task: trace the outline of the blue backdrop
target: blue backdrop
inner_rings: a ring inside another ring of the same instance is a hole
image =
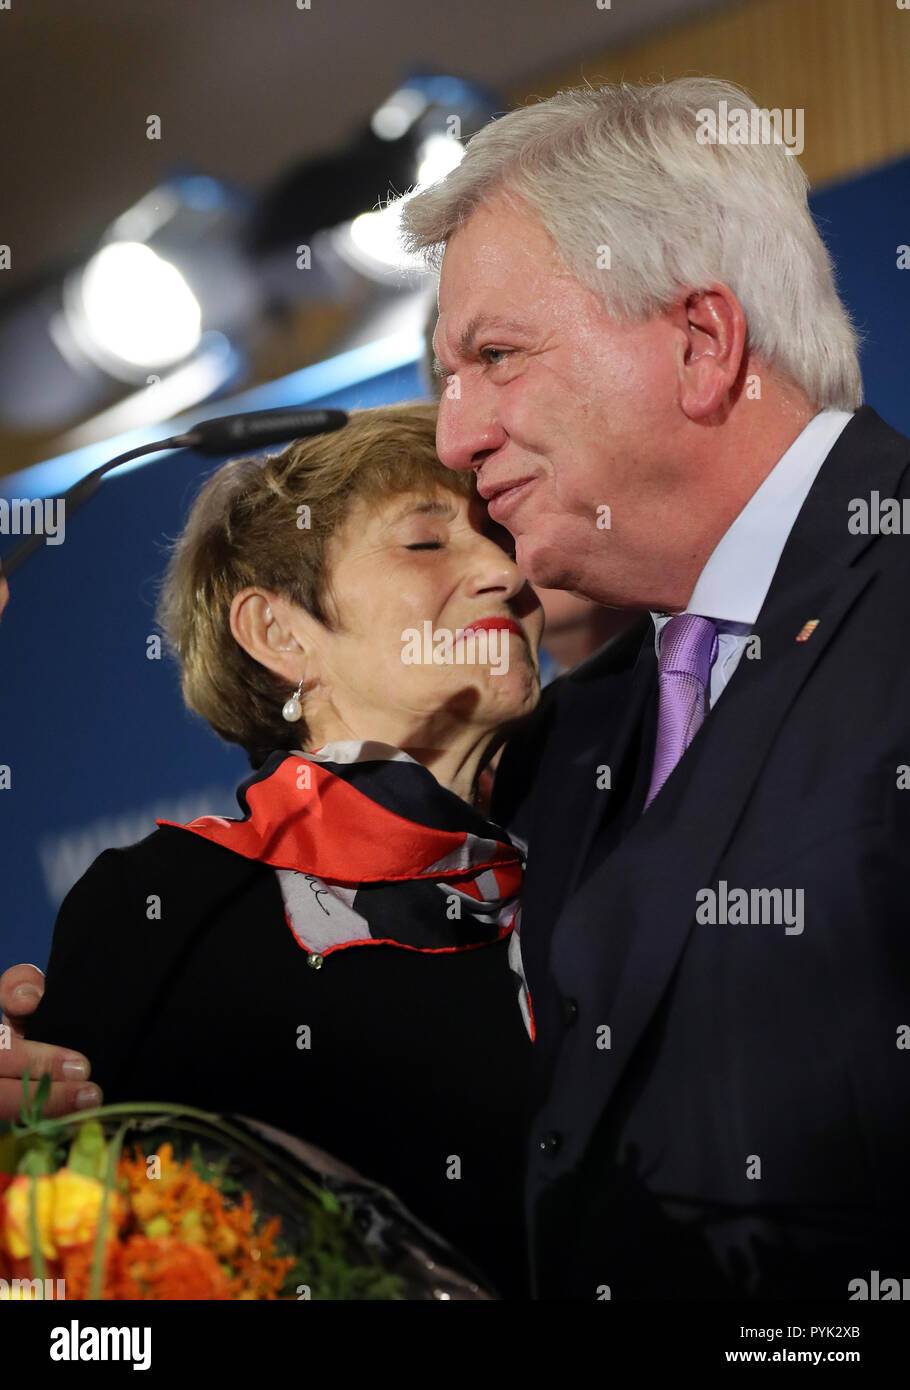
[[[3,868],[0,968],[24,959],[45,966],[57,906],[68,888],[105,846],[132,842],[153,830],[156,815],[183,821],[201,813],[237,814],[234,786],[250,771],[242,751],[225,746],[181,704],[176,669],[168,659],[148,660],[147,639],[154,633],[153,610],[168,539],[176,535],[201,478],[219,463],[181,451],[111,475],[96,498],[68,524],[65,545],[42,548],[12,580],[13,596],[0,630],[0,767],[8,765],[10,786],[0,791]],[[815,194],[812,209],[837,264],[839,288],[864,334],[863,363],[867,399],[888,422],[910,435],[910,272],[898,269],[899,246],[910,241],[910,159]],[[421,343],[409,337],[358,350],[206,411],[198,416],[291,403],[360,407],[423,395],[416,365]],[[2,481],[7,499],[57,494],[97,463],[153,435],[113,440]]]

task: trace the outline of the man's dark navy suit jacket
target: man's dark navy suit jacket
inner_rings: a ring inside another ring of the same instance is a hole
[[[870,1276],[910,1276],[910,534],[852,534],[850,501],[910,497],[910,443],[865,406],[849,422],[827,457],[792,530],[747,650],[728,685],[650,809],[641,814],[653,758],[658,703],[652,620],[644,620],[545,691],[540,708],[508,743],[494,786],[493,817],[529,842],[520,943],[536,1018],[539,1098],[529,1157],[527,1207],[537,1295],[544,1297],[851,1297]],[[747,889],[752,921],[704,921],[714,900]],[[791,920],[802,901],[802,930]]]

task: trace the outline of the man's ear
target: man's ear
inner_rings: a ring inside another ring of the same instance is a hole
[[[746,325],[744,312],[737,298],[727,286],[717,283],[703,290],[690,292],[676,307],[672,316],[682,335],[678,360],[680,387],[680,404],[685,414],[693,421],[708,422],[714,417],[725,415],[734,397],[746,350]]]
[[[258,588],[247,588],[235,595],[231,603],[230,616],[231,632],[238,644],[260,665],[296,684],[303,676],[303,650],[292,629],[292,617],[290,605],[280,597]]]

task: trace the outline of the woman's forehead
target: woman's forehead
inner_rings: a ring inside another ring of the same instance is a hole
[[[412,516],[424,516],[441,519],[463,513],[476,499],[480,500],[472,480],[459,480],[457,488],[448,487],[443,481],[436,483],[430,480],[411,488],[397,488],[385,494],[371,494],[358,499],[361,513],[368,512],[383,527],[393,526]]]
[[[452,524],[466,522],[479,532],[490,533],[498,529],[488,516],[486,504],[473,487],[468,493],[454,491],[440,485],[395,492],[387,496],[361,496],[355,499],[335,537],[343,545],[367,536],[380,539],[416,518]]]
[[[380,500],[378,512],[383,524],[387,526],[393,526],[413,515],[423,515],[440,518],[453,515],[467,503],[467,499],[457,496],[443,487],[415,490],[389,498]]]

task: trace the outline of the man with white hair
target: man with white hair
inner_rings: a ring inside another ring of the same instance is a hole
[[[910,1170],[910,662],[904,640],[910,609],[909,545],[896,520],[909,487],[910,443],[863,404],[855,332],[836,292],[830,259],[808,212],[806,177],[769,116],[757,120],[747,92],[711,78],[661,84],[570,91],[492,122],[470,141],[462,165],[404,207],[407,242],[441,266],[435,352],[448,381],[439,409],[438,454],[450,468],[475,470],[492,518],[510,529],[529,580],[640,614],[633,628],[545,691],[539,710],[508,744],[495,783],[493,814],[529,845],[520,943],[534,1011],[541,1094],[529,1141],[527,1209],[536,1294],[541,1297],[862,1297],[872,1273],[910,1275],[907,1175]]]

